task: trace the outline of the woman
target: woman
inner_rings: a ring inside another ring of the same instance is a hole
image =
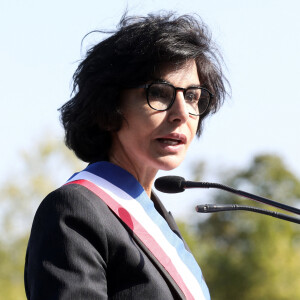
[[[209,299],[209,293],[200,269],[182,238],[174,221],[152,190],[153,181],[158,170],[171,170],[181,163],[191,142],[196,134],[200,135],[204,118],[210,113],[215,113],[225,95],[224,80],[210,37],[203,23],[190,16],[177,17],[170,15],[150,15],[144,18],[122,18],[118,31],[90,49],[74,75],[74,97],[61,108],[61,118],[65,131],[66,144],[81,159],[89,163],[85,170],[72,176],[65,185],[50,194],[43,200],[35,216],[28,246],[25,270],[25,285],[28,299]]]

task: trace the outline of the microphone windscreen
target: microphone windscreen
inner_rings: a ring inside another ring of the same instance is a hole
[[[157,179],[156,180],[154,184],[155,187],[158,191],[166,193],[177,193],[182,192],[185,190],[184,187],[185,180],[183,177],[177,176],[164,176]]]

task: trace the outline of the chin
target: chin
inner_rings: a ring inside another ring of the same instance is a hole
[[[183,159],[184,158],[180,158],[176,157],[177,158],[171,157],[163,158],[162,158],[159,163],[159,169],[161,170],[168,171],[172,170],[176,168],[182,163]]]

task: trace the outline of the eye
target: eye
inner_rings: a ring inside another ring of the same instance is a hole
[[[165,96],[164,93],[163,89],[160,86],[156,85],[152,85],[149,90],[149,95],[150,97],[156,99],[154,98],[159,98]]]
[[[185,96],[185,100],[188,102],[195,102],[197,103],[199,99],[201,94],[200,89],[190,89],[186,90]]]
[[[173,90],[170,86],[163,84],[153,84],[149,89],[149,96],[152,100],[159,99],[165,99],[170,100],[168,99],[172,98]]]

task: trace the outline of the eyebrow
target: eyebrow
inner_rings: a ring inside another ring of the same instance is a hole
[[[175,87],[172,83],[164,79],[158,78],[154,78],[156,79],[153,79],[152,83],[166,83],[171,85]],[[193,88],[201,88],[201,85],[197,84],[192,84],[190,85],[184,89]]]

